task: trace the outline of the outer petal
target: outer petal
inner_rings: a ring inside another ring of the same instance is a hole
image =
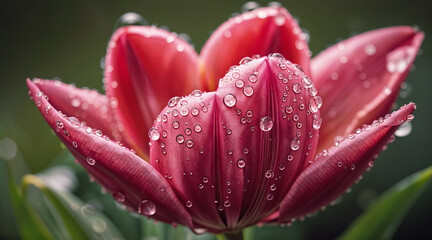
[[[144,159],[149,154],[147,133],[157,115],[163,108],[171,97],[178,95],[185,95],[199,87],[197,79],[197,55],[193,48],[185,41],[174,34],[155,27],[139,26],[129,26],[117,30],[112,37],[107,52],[105,74],[107,85],[107,93],[115,104],[115,109],[129,136],[129,141],[144,153]]]
[[[54,108],[59,110],[66,115],[75,117],[81,120],[81,123],[85,123],[87,125],[100,130],[106,135],[115,140],[120,141],[122,140],[121,131],[122,127],[117,123],[116,118],[111,108],[107,97],[98,93],[96,90],[83,89],[75,88],[74,86],[65,84],[59,81],[47,80],[38,80],[34,82],[40,90],[49,98],[50,103]]]
[[[328,204],[344,193],[368,168],[372,166],[374,160],[380,152],[393,138],[393,134],[400,125],[407,120],[411,120],[413,116],[411,114],[415,108],[415,104],[411,103],[409,105],[405,105],[397,111],[391,114],[386,115],[385,119],[381,118],[373,122],[371,126],[365,125],[363,129],[349,135],[346,139],[336,146],[324,151],[318,155],[316,160],[301,174],[292,187],[283,201],[280,210],[280,222],[286,222],[313,212]]]
[[[321,53],[312,60],[312,78],[323,99],[323,127],[320,132],[320,150],[327,148],[332,145],[336,136],[344,137],[364,124],[384,115],[390,111],[398,95],[401,83],[405,80],[422,41],[424,34],[410,27],[389,27],[361,34],[341,42]]]
[[[290,15],[286,9],[278,7],[269,7],[265,8],[260,8],[250,12],[244,13],[229,20],[220,26],[211,36],[204,46],[200,55],[203,63],[202,73],[205,77],[207,82],[207,89],[215,90],[218,79],[223,77],[226,73],[229,67],[238,63],[243,57],[248,56],[250,57],[257,54],[263,56],[277,52],[283,54],[287,60],[300,65],[308,75],[309,67],[310,52],[305,37],[294,18]]]
[[[139,211],[143,214],[168,223],[177,222],[191,227],[192,222],[190,216],[184,208],[179,202],[171,188],[162,176],[147,162],[137,156],[128,149],[117,144],[104,137],[100,136],[89,127],[83,127],[75,124],[77,120],[69,118],[55,109],[47,100],[36,84],[28,80],[27,83],[30,90],[30,94],[44,117],[48,123],[62,141],[74,155],[82,166],[92,175],[109,191],[113,193],[113,196],[117,201],[126,205],[133,211]]]
[[[206,228],[213,232],[230,231],[254,224],[275,211],[292,184],[314,155],[318,139],[317,124],[320,120],[318,108],[310,110],[309,103],[313,98],[310,94],[315,94],[309,80],[302,71],[283,59],[274,57],[247,61],[242,65],[234,68],[222,79],[216,92],[201,94],[195,92],[189,97],[171,102],[161,114],[152,131],[151,163],[159,171],[164,174],[180,199],[184,203],[194,220],[195,225]],[[261,118],[268,118],[266,122],[261,125]]]

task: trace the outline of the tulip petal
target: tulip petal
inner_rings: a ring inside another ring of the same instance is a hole
[[[351,185],[355,183],[368,168],[372,166],[374,160],[386,145],[394,139],[394,133],[403,122],[411,120],[413,116],[411,114],[415,108],[415,104],[411,103],[402,107],[391,114],[387,114],[385,118],[373,121],[372,125],[365,125],[363,129],[359,129],[337,145],[317,155],[316,161],[303,171],[285,197],[280,208],[280,217],[279,222],[283,223],[316,211],[322,207],[328,204],[344,193]]]
[[[147,133],[154,120],[172,96],[182,96],[188,94],[194,89],[199,88],[197,77],[197,54],[190,45],[175,34],[155,27],[139,26],[130,26],[118,29],[112,37],[107,51],[105,72],[107,93],[115,104],[114,108],[131,141],[131,145],[135,146],[145,153],[144,159],[149,155]]]
[[[207,89],[216,90],[217,81],[225,75],[229,67],[238,63],[244,57],[250,57],[254,55],[266,56],[271,53],[281,53],[286,59],[298,64],[309,74],[309,66],[310,52],[306,40],[306,36],[302,32],[294,18],[290,15],[286,9],[279,7],[267,7],[257,9],[253,11],[244,13],[229,20],[218,27],[208,40],[202,49],[200,56],[203,62],[203,70],[207,83]]]
[[[48,97],[51,105],[56,109],[69,116],[75,117],[89,126],[101,130],[104,134],[117,141],[121,141],[122,139],[121,130],[122,128],[116,120],[116,117],[112,111],[107,97],[98,93],[96,90],[82,89],[77,88],[71,85],[65,84],[59,81],[38,79],[35,83],[40,90]]]
[[[336,138],[343,138],[364,124],[373,120],[389,112],[398,95],[401,83],[405,80],[419,48],[424,36],[413,28],[401,26],[385,28],[360,34],[339,43],[326,50],[313,59],[311,64],[312,70],[312,78],[323,100],[322,116],[323,120],[323,127],[320,132],[321,137],[318,149],[322,150],[331,146]]]
[[[35,83],[28,80],[27,83],[30,90],[30,94],[44,117],[48,123],[60,139],[73,154],[81,165],[98,181],[110,192],[117,201],[126,205],[133,211],[141,211],[142,214],[150,216],[155,219],[169,223],[176,222],[192,227],[192,222],[191,217],[180,203],[169,185],[161,175],[148,163],[134,154],[131,150],[95,133],[93,129],[79,125],[75,125],[76,121],[69,118],[64,114],[58,111],[49,103],[44,94]]]
[[[266,57],[246,62],[239,66],[232,67],[229,73],[222,79],[216,92],[200,94],[193,93],[188,97],[170,102],[162,112],[151,131],[151,163],[160,173],[166,177],[179,198],[185,205],[197,225],[217,231],[227,231],[239,229],[258,222],[276,210],[293,182],[313,158],[318,139],[318,134],[316,122],[320,120],[318,107],[310,110],[309,105],[315,94],[313,85],[299,68],[279,57]]]

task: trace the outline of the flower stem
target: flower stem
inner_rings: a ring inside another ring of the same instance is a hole
[[[234,232],[228,232],[223,234],[223,235],[225,239],[226,240],[243,240],[243,233],[240,229],[240,231]]]

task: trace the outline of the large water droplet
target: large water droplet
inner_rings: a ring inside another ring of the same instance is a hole
[[[273,122],[271,118],[269,117],[262,117],[260,120],[260,121],[259,125],[261,130],[267,132],[271,130],[273,126]]]
[[[172,107],[176,106],[178,102],[179,102],[181,98],[176,96],[176,97],[171,98],[168,102],[168,107]]]
[[[394,134],[399,137],[403,137],[407,136],[411,133],[412,129],[412,125],[411,122],[408,121],[406,122],[401,125],[400,126],[395,132]]]
[[[255,83],[256,82],[258,78],[257,75],[253,74],[250,74],[248,78],[250,82]]]
[[[316,96],[312,98],[309,103],[309,108],[312,113],[314,113],[318,112],[318,111],[322,105],[322,100],[320,96]]]
[[[151,128],[148,133],[149,138],[154,141],[155,141],[159,140],[160,136],[160,135],[159,131],[155,128]]]
[[[300,88],[302,88],[300,84],[296,83],[292,86],[292,88],[293,92],[297,94],[301,93],[302,89]]]
[[[316,130],[320,129],[322,122],[322,118],[315,114],[314,113],[313,124],[313,128]]]
[[[155,214],[156,212],[156,207],[154,203],[152,201],[148,200],[144,200],[139,204],[138,209],[138,211],[139,213],[144,215],[151,216]]]
[[[194,131],[198,133],[199,133],[203,130],[202,129],[201,125],[197,124],[194,126]]]
[[[232,107],[236,105],[237,100],[235,96],[231,94],[227,94],[223,99],[224,104],[228,107]]]
[[[181,134],[180,134],[176,136],[176,141],[180,144],[184,143],[185,139],[183,135]]]
[[[147,21],[140,15],[136,13],[133,12],[129,12],[124,14],[117,20],[116,27],[117,28],[124,26],[131,25],[147,25]]]

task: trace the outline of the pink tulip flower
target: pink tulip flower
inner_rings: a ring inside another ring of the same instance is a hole
[[[394,138],[393,133],[403,122],[412,120],[415,104],[410,103],[389,114],[412,64],[423,39],[423,33],[406,26],[385,28],[360,34],[329,48],[312,59],[305,38],[297,23],[283,7],[267,7],[244,13],[225,22],[213,33],[198,56],[192,46],[175,34],[152,26],[130,26],[119,28],[113,35],[108,45],[105,72],[106,96],[91,90],[80,89],[56,81],[36,79],[28,82],[31,97],[50,126],[79,162],[115,199],[130,210],[166,223],[186,225],[196,232],[230,233],[258,223],[275,222],[285,224],[314,212],[338,198],[370,168],[380,151]]]

